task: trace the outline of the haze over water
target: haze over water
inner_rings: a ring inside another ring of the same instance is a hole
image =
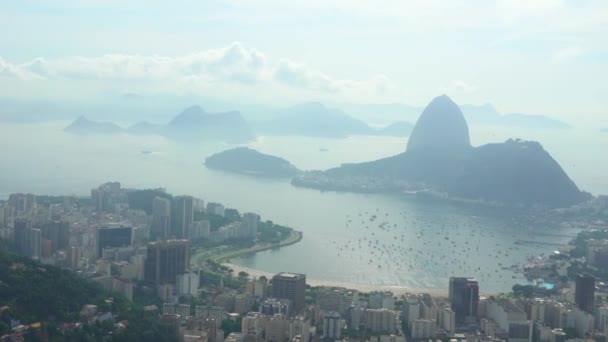
[[[12,192],[30,192],[38,194],[73,194],[86,196],[92,188],[106,181],[116,180],[131,188],[165,187],[172,194],[190,194],[208,201],[218,201],[242,211],[256,211],[264,218],[304,231],[304,238],[300,243],[284,248],[269,251],[233,261],[241,265],[271,272],[289,271],[306,273],[309,278],[338,282],[423,288],[445,289],[451,275],[468,275],[477,277],[484,292],[508,291],[515,282],[523,282],[520,275],[501,268],[524,262],[529,255],[552,252],[557,246],[514,244],[517,240],[530,240],[564,244],[577,232],[560,227],[541,227],[516,224],[518,220],[508,216],[492,216],[442,203],[426,203],[392,196],[326,192],[292,187],[287,180],[265,180],[208,170],[203,165],[204,157],[233,146],[224,144],[186,145],[151,136],[108,135],[104,136],[74,136],[61,131],[65,123],[27,125],[0,124],[0,144],[5,147],[0,160],[0,197],[5,198]],[[528,131],[489,127],[472,127],[473,144],[504,141],[510,136],[539,140],[580,187],[595,194],[608,192],[605,176],[608,172],[608,160],[598,158],[608,144],[608,135],[578,131]],[[345,162],[367,161],[396,154],[404,150],[406,141],[398,138],[374,137],[352,137],[344,140],[286,137],[262,137],[249,146],[264,152],[284,157],[302,169],[324,169]],[[328,148],[329,152],[319,152],[320,147]],[[152,154],[142,154],[141,150],[150,150]]]

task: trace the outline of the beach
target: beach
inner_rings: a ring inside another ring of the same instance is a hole
[[[306,283],[311,286],[317,286],[340,287],[356,290],[360,292],[367,293],[375,291],[391,291],[396,296],[400,296],[407,293],[418,294],[427,293],[436,298],[448,298],[448,289],[443,290],[437,289],[423,289],[409,288],[398,286],[389,286],[371,285],[352,283],[331,281],[307,278]],[[275,274],[273,273],[245,267],[232,263],[228,260],[221,265],[231,268],[234,272],[233,275],[238,275],[239,272],[245,272],[249,274],[249,278],[257,278],[264,276],[270,280]]]

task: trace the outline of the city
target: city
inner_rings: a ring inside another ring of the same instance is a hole
[[[262,220],[255,212],[241,214],[236,210],[189,196],[172,196],[161,189],[147,190],[125,189],[117,182],[108,182],[92,190],[90,198],[67,196],[38,196],[30,194],[11,194],[6,202],[0,202],[0,235],[17,253],[42,263],[66,269],[96,284],[107,293],[113,293],[138,304],[159,323],[166,333],[181,341],[328,341],[355,340],[378,341],[434,340],[451,341],[530,341],[557,342],[590,339],[605,341],[608,325],[608,299],[605,285],[595,277],[603,278],[608,232],[596,229],[582,232],[574,242],[572,260],[557,253],[526,272],[535,277],[544,277],[547,283],[514,286],[514,293],[486,294],[482,285],[473,277],[452,275],[444,293],[426,293],[412,289],[411,293],[395,293],[382,290],[366,292],[340,287],[308,285],[306,275],[285,271],[270,277],[254,277],[242,271],[237,274],[223,263],[229,257],[297,243],[303,233]],[[112,322],[115,334],[129,324],[118,320],[119,315],[91,303],[82,306],[78,322],[58,322],[64,335],[95,322]],[[3,336],[1,340],[14,340],[40,329],[40,322],[29,322],[11,314],[9,302],[3,305],[1,317],[10,323],[11,332]],[[566,268],[559,291],[553,288],[550,270],[566,263],[571,267],[574,261],[577,273]],[[10,270],[17,272],[26,266],[14,263]],[[580,253],[589,254],[581,262]]]

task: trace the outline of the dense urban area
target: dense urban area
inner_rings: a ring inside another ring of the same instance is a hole
[[[285,271],[270,277],[254,277],[242,271],[237,273],[223,262],[231,257],[297,243],[303,233],[262,219],[256,213],[246,213],[189,196],[173,196],[161,189],[138,190],[122,188],[120,183],[110,182],[92,190],[90,198],[13,194],[4,202],[0,202],[0,341],[58,341],[62,340],[103,341],[292,341],[337,341],[344,340],[398,342],[405,340],[551,342],[594,340],[605,342],[608,326],[608,287],[603,281],[608,280],[608,232],[604,221],[586,222],[584,228],[572,242],[550,255],[529,260],[522,270],[531,282],[513,286],[513,292],[505,294],[488,294],[472,274],[452,275],[444,290],[437,293],[394,293],[383,291],[364,293],[353,289],[308,285],[306,275]],[[594,212],[606,213],[606,198],[594,201]]]

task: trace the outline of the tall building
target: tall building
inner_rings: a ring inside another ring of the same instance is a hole
[[[46,239],[51,241],[51,251],[54,252],[67,249],[69,242],[69,223],[65,221],[55,221],[45,224],[41,227],[42,237]]]
[[[339,313],[331,311],[324,315],[323,320],[323,338],[330,340],[340,340],[341,336],[341,317]]]
[[[449,298],[452,310],[455,312],[456,324],[472,323],[477,320],[477,312],[479,300],[479,286],[477,280],[473,278],[461,277],[450,277]]]
[[[22,219],[18,219],[14,221],[14,231],[13,235],[14,241],[14,245],[16,250],[18,254],[26,255],[28,250],[27,234],[27,230],[31,228],[28,220]]]
[[[171,218],[171,201],[167,198],[156,196],[153,200],[153,210],[152,214],[153,218],[152,225],[152,237],[155,238],[159,237],[162,238],[166,238],[170,236]]]
[[[40,229],[32,229],[27,229],[27,242],[28,246],[27,250],[27,254],[30,258],[39,259],[41,256],[41,233]]]
[[[258,229],[258,225],[260,221],[260,216],[254,213],[245,213],[242,217],[242,222],[246,230],[248,236],[255,238],[257,234]]]
[[[19,193],[15,194],[9,194],[8,204],[14,208],[17,213],[26,213],[36,208],[37,205],[36,200],[36,196],[32,194],[24,194]]]
[[[593,313],[594,306],[595,290],[595,278],[590,275],[585,275],[579,274],[576,278],[575,299],[575,303],[580,309],[585,311],[589,313]]]
[[[98,228],[97,233],[97,256],[101,258],[102,254],[103,248],[108,247],[116,247],[131,246],[133,239],[133,231],[132,227],[125,226],[119,225],[112,225],[108,226],[103,226]]]
[[[187,240],[168,240],[166,241],[152,242],[148,244],[144,275],[145,279],[158,285],[170,283],[175,284],[178,275],[185,273],[190,263],[190,242]]]
[[[306,277],[304,274],[297,274],[284,272],[276,275],[272,278],[272,297],[286,299],[290,300],[295,313],[299,312],[305,305]]]
[[[189,196],[178,196],[173,199],[171,211],[172,223],[172,236],[179,239],[185,238],[189,238],[190,234],[189,231],[193,222],[193,197]]]

